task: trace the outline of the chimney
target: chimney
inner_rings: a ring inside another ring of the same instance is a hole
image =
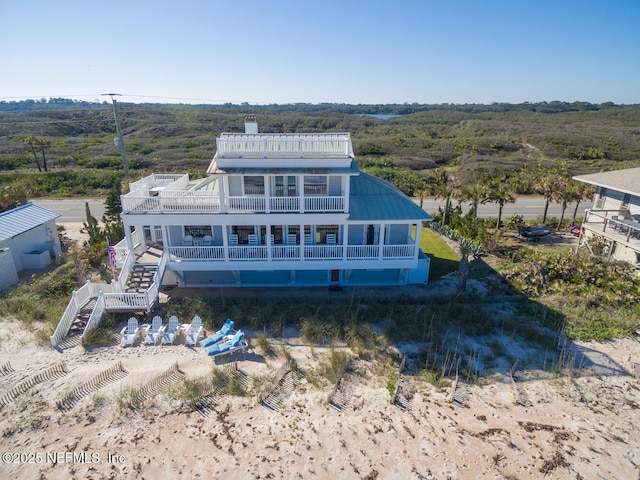
[[[255,115],[247,115],[244,117],[245,125],[245,133],[248,134],[256,134],[258,133],[258,129],[257,116]]]

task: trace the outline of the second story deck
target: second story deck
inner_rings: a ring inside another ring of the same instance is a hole
[[[233,213],[336,213],[348,211],[348,195],[329,195],[325,184],[324,189],[325,194],[317,194],[319,185],[308,185],[301,181],[301,186],[295,190],[295,195],[282,196],[282,187],[272,189],[263,185],[261,190],[246,191],[250,194],[234,195],[225,194],[222,177],[212,177],[192,183],[187,175],[159,175],[153,174],[131,184],[129,193],[120,197],[124,214],[147,214],[212,213],[216,214]]]

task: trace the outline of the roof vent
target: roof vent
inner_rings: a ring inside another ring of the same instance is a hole
[[[255,115],[247,115],[244,117],[245,125],[245,133],[248,134],[256,134],[258,133],[258,129],[257,116]]]

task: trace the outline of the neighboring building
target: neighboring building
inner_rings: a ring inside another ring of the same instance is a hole
[[[122,196],[123,221],[127,238],[116,246],[119,265],[123,265],[127,254],[140,244],[139,251],[146,251],[151,244],[166,255],[166,270],[158,272],[163,284],[183,287],[240,286],[268,287],[279,286],[389,286],[428,283],[429,259],[419,248],[422,223],[431,221],[431,217],[391,184],[358,170],[349,133],[305,134],[259,134],[255,116],[247,116],[244,134],[222,134],[216,141],[217,151],[204,179],[193,180],[187,175],[152,175],[130,184],[130,193]]]
[[[606,246],[605,250],[609,258],[626,261],[640,268],[640,168],[627,169],[584,175],[574,177],[575,180],[595,185],[596,189],[592,207],[586,211],[579,245],[588,245],[596,237]]]
[[[57,232],[55,221],[61,215],[36,205],[29,203],[0,214],[0,249],[5,257],[2,261],[3,268],[0,272],[0,284],[5,288],[17,282],[17,273],[24,269],[41,269],[47,267],[61,251],[60,241]],[[11,262],[7,261],[7,251],[11,254]]]

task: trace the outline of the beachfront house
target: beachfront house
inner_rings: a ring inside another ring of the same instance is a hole
[[[34,269],[42,269],[50,265],[61,251],[61,247],[56,227],[55,220],[61,215],[57,213],[31,203],[26,204],[0,214],[0,291],[18,282],[18,273],[23,270]]]
[[[165,284],[183,287],[218,287],[339,286],[427,284],[429,260],[419,248],[421,225],[431,217],[389,183],[358,170],[349,133],[303,134],[259,134],[255,115],[245,118],[245,133],[226,133],[217,138],[215,155],[204,179],[193,180],[187,175],[152,175],[130,185],[130,192],[122,197],[123,221],[128,236],[122,246],[128,253],[137,247],[144,251],[152,246],[162,251],[166,257]]]
[[[591,208],[586,210],[584,222],[582,226],[579,246],[587,246],[591,248],[594,241],[599,242],[599,246],[603,246],[608,258],[626,261],[640,268],[640,168],[627,169],[576,176],[575,180],[591,184],[597,187]]]
[[[119,270],[119,277],[109,285],[88,284],[75,294],[78,300],[70,305],[52,340],[54,346],[64,337],[82,303],[96,296],[95,308],[107,311],[150,311],[162,288],[181,287],[327,287],[335,290],[347,286],[401,286],[410,284],[427,285],[430,261],[420,248],[421,227],[432,218],[390,183],[358,170],[349,133],[299,134],[258,133],[256,116],[247,116],[244,133],[224,133],[216,141],[216,152],[204,178],[191,179],[188,174],[153,174],[130,184],[128,193],[121,198],[125,237],[112,248],[112,260]],[[96,325],[102,313],[94,312],[86,328]]]

